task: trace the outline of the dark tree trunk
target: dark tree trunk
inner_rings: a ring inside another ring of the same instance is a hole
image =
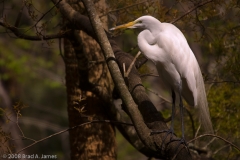
[[[64,56],[66,68],[66,82],[68,102],[69,128],[90,120],[101,119],[99,120],[109,119],[107,107],[107,104],[95,93],[96,87],[98,92],[106,92],[106,95],[111,95],[113,88],[113,84],[106,64],[100,48],[97,42],[83,32],[72,31],[64,41],[64,49],[65,51]],[[116,159],[116,155],[115,132],[114,128],[111,124],[103,123],[95,123],[82,126],[70,131],[71,159],[77,160],[99,159]],[[75,5],[74,8],[80,10]],[[78,111],[82,109],[83,113]]]

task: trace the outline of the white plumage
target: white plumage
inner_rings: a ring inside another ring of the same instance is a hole
[[[198,109],[200,119],[203,126],[207,132],[213,132],[212,125],[209,113],[208,105],[206,97],[205,88],[200,68],[196,59],[191,49],[188,44],[186,39],[182,33],[177,27],[172,24],[168,23],[162,23],[155,18],[150,16],[142,16],[134,21],[129,23],[112,28],[111,30],[122,28],[140,28],[144,29],[138,36],[138,45],[140,49],[147,58],[153,61],[156,65],[158,72],[164,83],[166,85],[178,95],[179,94],[183,96],[183,97],[189,105],[194,106]]]

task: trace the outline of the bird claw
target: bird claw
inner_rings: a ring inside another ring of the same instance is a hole
[[[174,139],[169,142],[168,143],[167,145],[170,143],[175,141],[179,141],[179,143],[177,147],[178,148],[176,148],[174,153],[178,153],[177,152],[181,144],[184,144],[185,148],[187,149],[189,154],[190,154],[190,150],[189,150],[188,146],[184,137],[180,138]]]
[[[158,134],[161,133],[165,133],[166,131],[166,136],[164,137],[160,148],[162,149],[163,145],[165,142],[169,134],[171,135],[170,140],[170,141],[166,143],[166,146],[175,141],[179,141],[179,143],[174,153],[176,153],[176,150],[177,152],[181,144],[185,144],[184,145],[187,149],[189,153],[190,153],[189,149],[185,140],[184,137],[180,138],[173,139],[173,135],[177,136],[176,135],[171,127],[169,130],[157,131],[151,131],[150,135]]]
[[[176,135],[171,127],[169,130],[155,131],[151,131],[150,135],[158,134],[161,133],[165,133],[166,132],[165,138],[164,136],[160,149],[161,148],[162,150],[163,145],[165,142],[165,141],[170,133],[170,136],[171,134],[170,140],[167,144],[167,145],[173,141],[174,141],[176,140],[172,140],[173,135],[175,135],[176,137]]]

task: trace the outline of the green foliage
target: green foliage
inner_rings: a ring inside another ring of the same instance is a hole
[[[0,52],[0,66],[1,70],[5,70],[5,72],[1,72],[3,73],[0,76],[2,77],[0,78],[6,80],[10,78],[15,78],[15,76],[18,76],[24,72],[28,72],[29,71],[27,67],[21,67],[25,65],[27,61],[27,57],[25,56],[21,56],[18,54],[16,54],[12,51],[14,50],[10,50],[4,46],[6,46],[6,45],[1,43],[0,46],[2,48]]]
[[[214,85],[210,90],[208,95],[209,99],[210,113],[211,111],[212,118],[215,124],[218,124],[214,127],[219,130],[220,133],[224,135],[224,137],[228,137],[229,136],[233,138],[239,139],[239,131],[240,123],[237,123],[240,121],[239,110],[240,106],[239,95],[240,90],[239,85],[235,84],[228,83],[224,83],[220,85]]]
[[[208,96],[211,115],[215,130],[216,130],[216,134],[226,138],[231,142],[238,146],[240,145],[240,129],[239,131],[240,125],[240,115],[239,117],[240,107],[239,95],[240,89],[239,84],[227,83],[223,83],[221,84],[213,85],[209,92]],[[214,151],[216,151],[222,147],[223,146],[227,145],[225,149],[224,147],[221,152],[220,150],[215,156],[216,159],[222,159],[222,157],[224,157],[228,156],[231,158],[235,157],[235,156],[238,152],[230,146],[221,142],[217,143],[213,143]]]
[[[66,92],[64,84],[64,63],[59,53],[59,47],[56,40],[42,41],[29,41],[18,38],[8,30],[8,33],[2,26],[0,29],[1,34],[0,41],[0,80],[13,105],[16,101],[20,101],[28,107],[20,112],[20,109],[18,105],[4,106],[1,96],[0,98],[0,110],[0,120],[1,126],[7,125],[5,126],[11,125],[17,129],[6,130],[7,126],[2,133],[2,128],[0,128],[0,155],[3,154],[1,151],[3,151],[15,153],[15,149],[20,149],[20,145],[14,141],[11,141],[15,144],[15,148],[10,144],[9,138],[20,139],[22,133],[28,137],[36,140],[47,136],[61,130],[68,125],[66,109]],[[0,14],[4,17],[7,12],[7,22],[12,25],[14,25],[19,14],[20,7],[24,4],[23,14],[20,20],[19,27],[21,33],[32,36],[40,36],[53,33],[57,34],[59,29],[58,25],[59,21],[58,12],[56,8],[50,9],[54,5],[49,1],[34,1],[28,0],[26,1],[4,1],[4,3],[0,3],[2,9]],[[39,153],[39,155],[45,153],[58,155],[58,159],[68,159],[62,155],[67,153],[62,151],[63,141],[58,137],[55,138],[50,140],[51,143],[46,142],[39,145],[28,150],[27,153]],[[13,108],[20,118],[17,124],[15,119],[11,117],[11,119],[6,118],[5,107]],[[24,147],[33,141],[26,139],[21,142]],[[16,131],[20,133],[14,133],[12,138],[8,133]],[[65,138],[64,142],[68,142],[68,138]],[[2,138],[7,142],[3,143]],[[1,148],[1,147],[10,147],[8,148]]]
[[[56,70],[54,67],[54,61],[51,60],[50,57],[59,59],[60,57],[59,55],[55,56],[56,55],[47,56],[45,57],[43,53],[40,52],[44,51],[44,49],[40,49],[40,50],[34,53],[29,53],[31,48],[33,44],[33,43],[30,42],[25,40],[21,40],[17,39],[19,40],[13,40],[12,43],[15,44],[14,48],[6,48],[4,44],[0,44],[1,49],[0,54],[0,67],[2,71],[0,75],[1,79],[4,80],[8,80],[12,78],[22,83],[28,79],[29,78],[38,78],[42,76],[44,77],[47,76],[51,76],[51,74],[54,78],[58,75],[54,75]],[[58,81],[57,82],[49,79],[50,78],[43,78],[43,82],[50,87],[58,87],[62,85],[62,83]],[[63,74],[63,71],[57,71],[61,74]],[[19,47],[23,50],[20,50],[16,48],[15,47]],[[46,52],[48,52],[47,49]]]

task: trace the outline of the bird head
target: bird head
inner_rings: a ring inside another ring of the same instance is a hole
[[[121,25],[111,28],[110,30],[114,30],[128,28],[138,28],[149,29],[153,27],[155,27],[153,26],[157,24],[155,23],[160,23],[157,19],[151,16],[144,16],[140,17],[134,21]]]

